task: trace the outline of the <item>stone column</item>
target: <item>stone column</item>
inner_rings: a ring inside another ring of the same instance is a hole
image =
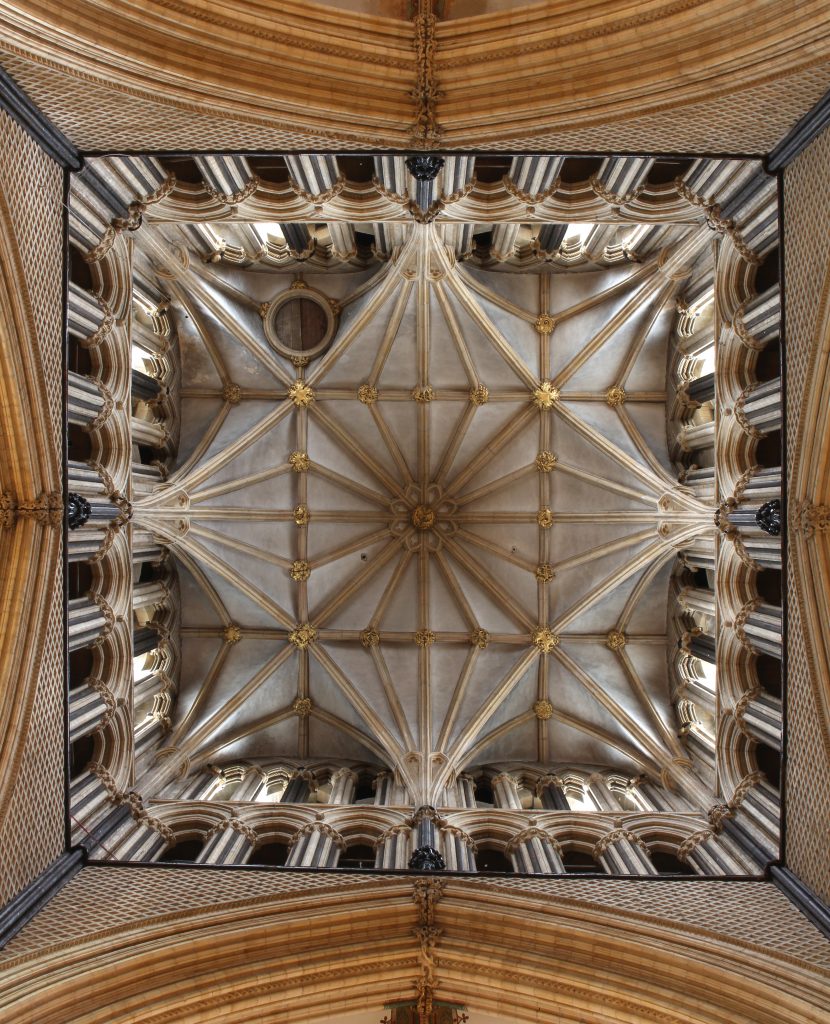
[[[155,695],[153,709],[136,725],[134,743],[134,755],[137,763],[147,757],[151,749],[158,746],[162,738],[169,729],[171,724],[169,714],[171,699],[169,693],[163,692]]]
[[[168,441],[168,433],[164,423],[159,420],[149,420],[133,415],[131,419],[132,443],[158,449],[162,449]]]
[[[493,258],[500,262],[510,259],[514,254],[516,242],[521,226],[518,222],[495,224],[493,228],[491,251]]]
[[[217,777],[212,771],[202,769],[181,781],[179,791],[173,798],[184,800],[195,801],[207,800],[216,785]]]
[[[504,772],[492,778],[492,784],[498,807],[502,808],[521,809],[522,807],[518,792],[518,780],[509,773]]]
[[[132,555],[134,564],[147,562],[156,563],[160,561],[164,554],[164,550],[148,530],[134,525],[132,535]]]
[[[376,867],[390,869],[406,869],[411,852],[410,844],[411,828],[408,824],[400,824],[387,829],[375,844],[377,849],[376,862]]]
[[[160,822],[154,822],[152,826],[146,822],[131,821],[122,833],[114,842],[105,844],[119,861],[149,862],[157,860],[164,850],[175,839],[172,831]]]
[[[413,831],[413,845],[415,850],[424,847],[429,847],[438,850],[438,828],[445,824],[432,806],[422,806],[416,810],[410,821]]]
[[[98,471],[86,462],[75,460],[68,460],[67,466],[68,478],[68,487],[71,492],[77,492],[89,500],[97,498],[101,503],[105,503],[108,496],[107,488]]]
[[[741,317],[742,322],[748,334],[756,340],[766,344],[780,335],[780,286],[776,283],[764,292],[756,296],[749,301]]]
[[[86,291],[74,282],[70,282],[67,295],[67,330],[70,335],[82,341],[94,335],[105,318],[104,312],[97,300],[92,294]]]
[[[438,185],[437,178],[445,162],[443,157],[426,154],[418,154],[406,159],[406,166],[414,180],[409,188],[410,194],[414,195],[416,202],[422,211],[427,211],[438,196]]]
[[[756,383],[744,391],[735,406],[735,414],[757,433],[764,435],[781,429],[782,423],[781,382],[780,377],[764,383]]]
[[[263,787],[266,784],[264,775],[254,766],[250,766],[246,771],[243,779],[237,786],[233,794],[233,802],[250,802],[256,800]]]
[[[246,823],[238,818],[233,817],[224,820],[213,827],[207,834],[205,844],[196,859],[196,863],[217,864],[246,864],[258,840],[256,832]]]
[[[715,428],[714,419],[700,423],[687,422],[683,424],[678,436],[678,442],[683,451],[688,452],[697,451],[714,447],[714,434]]]
[[[542,255],[556,255],[559,251],[568,233],[568,226],[564,224],[559,224],[548,223],[539,225],[536,237],[536,246]]]
[[[407,176],[408,172],[404,156],[385,155],[374,157],[375,175],[384,190],[395,195],[402,196],[407,192]]]
[[[633,833],[620,827],[601,838],[594,848],[593,854],[608,874],[618,874],[653,875],[658,873],[651,860],[646,845]]]
[[[107,536],[106,524],[97,522],[93,523],[89,522],[85,526],[69,530],[67,541],[67,558],[69,562],[79,562],[92,560],[98,554]],[[109,506],[117,514],[118,510],[113,506]]]
[[[681,478],[681,482],[692,489],[697,496],[709,496],[714,492],[715,482],[715,471],[714,467],[695,467],[695,468],[687,470]]]
[[[742,643],[757,653],[767,654],[780,659],[782,655],[782,611],[780,607],[769,605],[762,602],[749,602],[735,618],[735,629]]]
[[[740,792],[746,791],[738,807],[756,827],[760,833],[771,841],[777,838],[780,826],[780,796],[759,772],[747,777],[752,783],[739,785],[733,798],[733,804],[739,796]]]
[[[293,840],[287,860],[287,866],[300,867],[334,867],[345,844],[343,838],[330,826],[322,822],[313,822],[300,829]]]
[[[588,780],[589,790],[590,795],[600,811],[610,811],[618,813],[622,809],[616,797],[609,788],[606,777],[598,772],[591,775]]]
[[[715,614],[715,592],[708,588],[692,587],[683,587],[679,592],[678,597],[681,604],[687,611],[696,612],[714,620]]]
[[[508,177],[516,190],[523,192],[530,196],[538,196],[552,186],[560,172],[565,159],[561,157],[552,157],[544,155],[514,156],[508,173]]]
[[[172,689],[172,682],[163,670],[157,669],[133,684],[133,705],[134,715],[151,709],[153,696],[161,689]],[[157,660],[161,662],[162,658]]]
[[[559,843],[545,831],[536,827],[530,827],[520,832],[507,844],[506,853],[511,857],[515,871],[520,873],[541,874],[564,873],[564,867]]]
[[[767,502],[781,497],[781,466],[761,468],[752,475],[744,486],[741,495],[742,504],[756,508]]]
[[[69,738],[71,743],[93,731],[100,726],[105,718],[115,710],[116,704],[108,688],[98,680],[88,679],[83,685],[69,691]]]
[[[134,630],[133,635],[133,656],[136,657],[154,650],[159,646],[159,633],[148,625]]]
[[[441,848],[448,870],[467,871],[476,871],[475,856],[475,844],[468,834],[455,826],[447,825],[440,830],[441,838]]]
[[[690,837],[682,843],[677,853],[678,859],[689,864],[699,875],[735,874],[754,873],[757,869],[756,865],[747,859],[735,842],[724,834],[717,835],[712,829],[703,829]]]
[[[165,476],[160,466],[156,465],[146,464],[134,461],[131,466],[131,473],[134,487],[141,493],[147,493],[163,483]]]
[[[780,752],[782,748],[782,700],[762,691],[746,694],[736,706],[736,717],[740,718],[746,728],[755,738]]]
[[[681,649],[693,657],[713,665],[716,665],[716,641],[715,637],[698,629],[684,633],[681,639]]]
[[[343,767],[333,773],[331,777],[331,791],[328,803],[335,804],[348,804],[352,802],[358,779],[357,774],[349,768]]]
[[[561,784],[561,780],[554,775],[546,775],[536,783],[536,794],[540,799],[543,807],[548,810],[569,810],[569,805]]]
[[[685,564],[692,569],[714,570],[716,565],[714,538],[714,534],[698,537],[680,552],[680,556]]]
[[[133,589],[133,594],[132,601],[134,610],[151,606],[164,604],[169,594],[168,588],[164,582],[159,580],[155,580],[137,584]]]
[[[73,816],[88,828],[92,828],[102,810],[108,802],[109,798],[108,791],[97,771],[86,769],[71,781],[69,789],[69,800]]]
[[[476,808],[475,795],[475,784],[472,776],[465,774],[458,775],[457,784],[459,806],[467,808]]]
[[[673,812],[678,811],[682,813],[689,811],[688,803],[680,794],[649,781],[644,781],[632,789],[632,795],[634,800],[643,810],[661,812]]]
[[[102,389],[102,383],[85,374],[80,374],[70,370],[67,374],[67,417],[70,423],[89,428],[102,413],[106,407],[112,408],[112,400],[106,396]]]
[[[690,399],[700,405],[706,402],[714,401],[715,397],[715,373],[710,373],[689,381],[686,385],[685,391]]]
[[[716,766],[715,743],[714,738],[701,728],[699,724],[690,723],[683,727],[682,735],[686,738],[687,747],[690,751],[710,772],[714,772]]]
[[[308,772],[299,772],[294,772],[281,798],[281,803],[298,803],[307,802],[310,795],[311,789]]]
[[[336,258],[346,261],[355,256],[357,249],[356,234],[353,225],[347,222],[338,222],[332,221],[327,223],[332,252]]]
[[[631,157],[608,157],[603,162],[595,178],[604,190],[620,197],[626,196],[637,190],[646,180],[655,158]]]
[[[373,785],[375,793],[375,805],[383,806],[392,803],[391,799],[394,780],[391,772],[387,770],[382,770],[376,776]]]
[[[131,395],[133,399],[137,399],[148,403],[153,401],[158,398],[161,392],[161,384],[156,378],[140,370],[133,368],[131,372]]]
[[[114,614],[105,601],[99,597],[94,602],[86,597],[73,598],[67,602],[67,635],[69,651],[73,651],[91,644],[110,630],[115,620]]]

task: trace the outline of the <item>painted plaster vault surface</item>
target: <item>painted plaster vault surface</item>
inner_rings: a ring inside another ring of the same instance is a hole
[[[666,593],[677,549],[711,527],[711,508],[677,484],[666,444],[666,342],[682,275],[670,254],[684,246],[686,265],[706,248],[680,223],[659,258],[563,272],[495,272],[458,262],[444,235],[463,226],[402,225],[390,260],[350,272],[272,272],[206,263],[190,250],[182,225],[152,224],[134,236],[175,304],[181,355],[181,434],[177,464],[163,486],[135,501],[134,521],[170,543],[177,559],[182,603],[182,677],[169,744],[186,752],[192,765],[246,758],[347,758],[396,768],[418,802],[433,802],[458,772],[482,763],[603,766],[656,776],[683,755],[666,677]],[[332,346],[320,357],[298,367],[267,343],[260,308],[291,287],[322,292],[340,317]],[[240,642],[225,644],[227,627],[238,626]]]

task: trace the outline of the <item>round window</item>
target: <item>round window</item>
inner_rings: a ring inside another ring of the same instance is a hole
[[[305,288],[301,289],[291,289],[277,297],[269,306],[264,322],[266,336],[274,349],[281,354],[289,358],[301,355],[310,359],[320,356],[331,345],[336,325],[334,312],[328,299],[320,293]]]

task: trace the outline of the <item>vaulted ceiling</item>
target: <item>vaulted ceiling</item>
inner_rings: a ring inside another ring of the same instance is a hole
[[[412,223],[398,228],[400,241],[380,267],[314,274],[208,265],[191,249],[179,225],[154,225],[136,234],[172,297],[181,349],[181,436],[178,463],[161,489],[136,502],[135,518],[171,542],[181,571],[183,668],[176,718],[168,743],[184,750],[195,764],[239,758],[351,759],[396,767],[417,801],[435,802],[457,772],[482,764],[607,766],[655,777],[682,754],[666,679],[667,586],[678,546],[710,526],[711,511],[677,486],[665,443],[667,341],[680,279],[669,245],[658,258],[569,273],[501,273],[459,263],[443,234],[459,228]],[[319,359],[287,358],[268,342],[263,325],[269,302],[293,289],[295,296],[320,294],[338,316],[333,343]],[[688,240],[689,227],[676,225],[675,241]]]

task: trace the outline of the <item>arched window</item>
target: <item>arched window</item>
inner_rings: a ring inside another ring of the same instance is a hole
[[[203,843],[201,839],[194,838],[180,841],[169,846],[160,854],[157,860],[161,862],[194,862],[203,848]]]
[[[71,561],[67,567],[67,591],[69,599],[85,597],[92,588],[92,566],[86,561]]]
[[[253,864],[275,866],[283,866],[286,864],[289,850],[287,844],[278,841],[274,841],[261,844],[255,848],[248,861],[249,864]]]
[[[475,856],[476,869],[480,872],[489,872],[512,873],[514,870],[511,860],[501,851],[491,846],[480,846]]]
[[[562,858],[564,868],[566,873],[570,874],[599,873],[604,873],[602,867],[589,853],[577,850],[568,850],[563,853]]]
[[[69,686],[73,689],[82,685],[92,672],[93,668],[93,653],[91,647],[82,647],[70,652],[69,657]]]
[[[475,779],[475,800],[477,805],[495,806],[495,798],[490,780],[486,775],[482,775]]]
[[[766,744],[758,742],[754,751],[757,765],[759,770],[764,773],[769,784],[777,791],[780,787],[781,761],[781,756],[779,752]]]
[[[374,803],[375,795],[373,783],[374,779],[372,775],[368,773],[362,772],[359,776],[356,785],[353,797],[353,803]]]
[[[376,852],[371,846],[364,844],[355,844],[350,846],[342,853],[338,862],[338,867],[345,868],[367,869],[375,868]]]
[[[73,742],[70,747],[70,778],[75,779],[84,772],[88,764],[93,760],[95,744],[94,735],[91,733],[80,737]]]
[[[781,677],[782,673],[781,661],[767,654],[759,653],[755,655],[755,671],[758,682],[764,691],[772,696],[781,697],[782,687]]]
[[[659,874],[674,874],[691,875],[696,874],[688,864],[680,861],[676,855],[672,853],[658,850],[649,850],[650,857]]]

